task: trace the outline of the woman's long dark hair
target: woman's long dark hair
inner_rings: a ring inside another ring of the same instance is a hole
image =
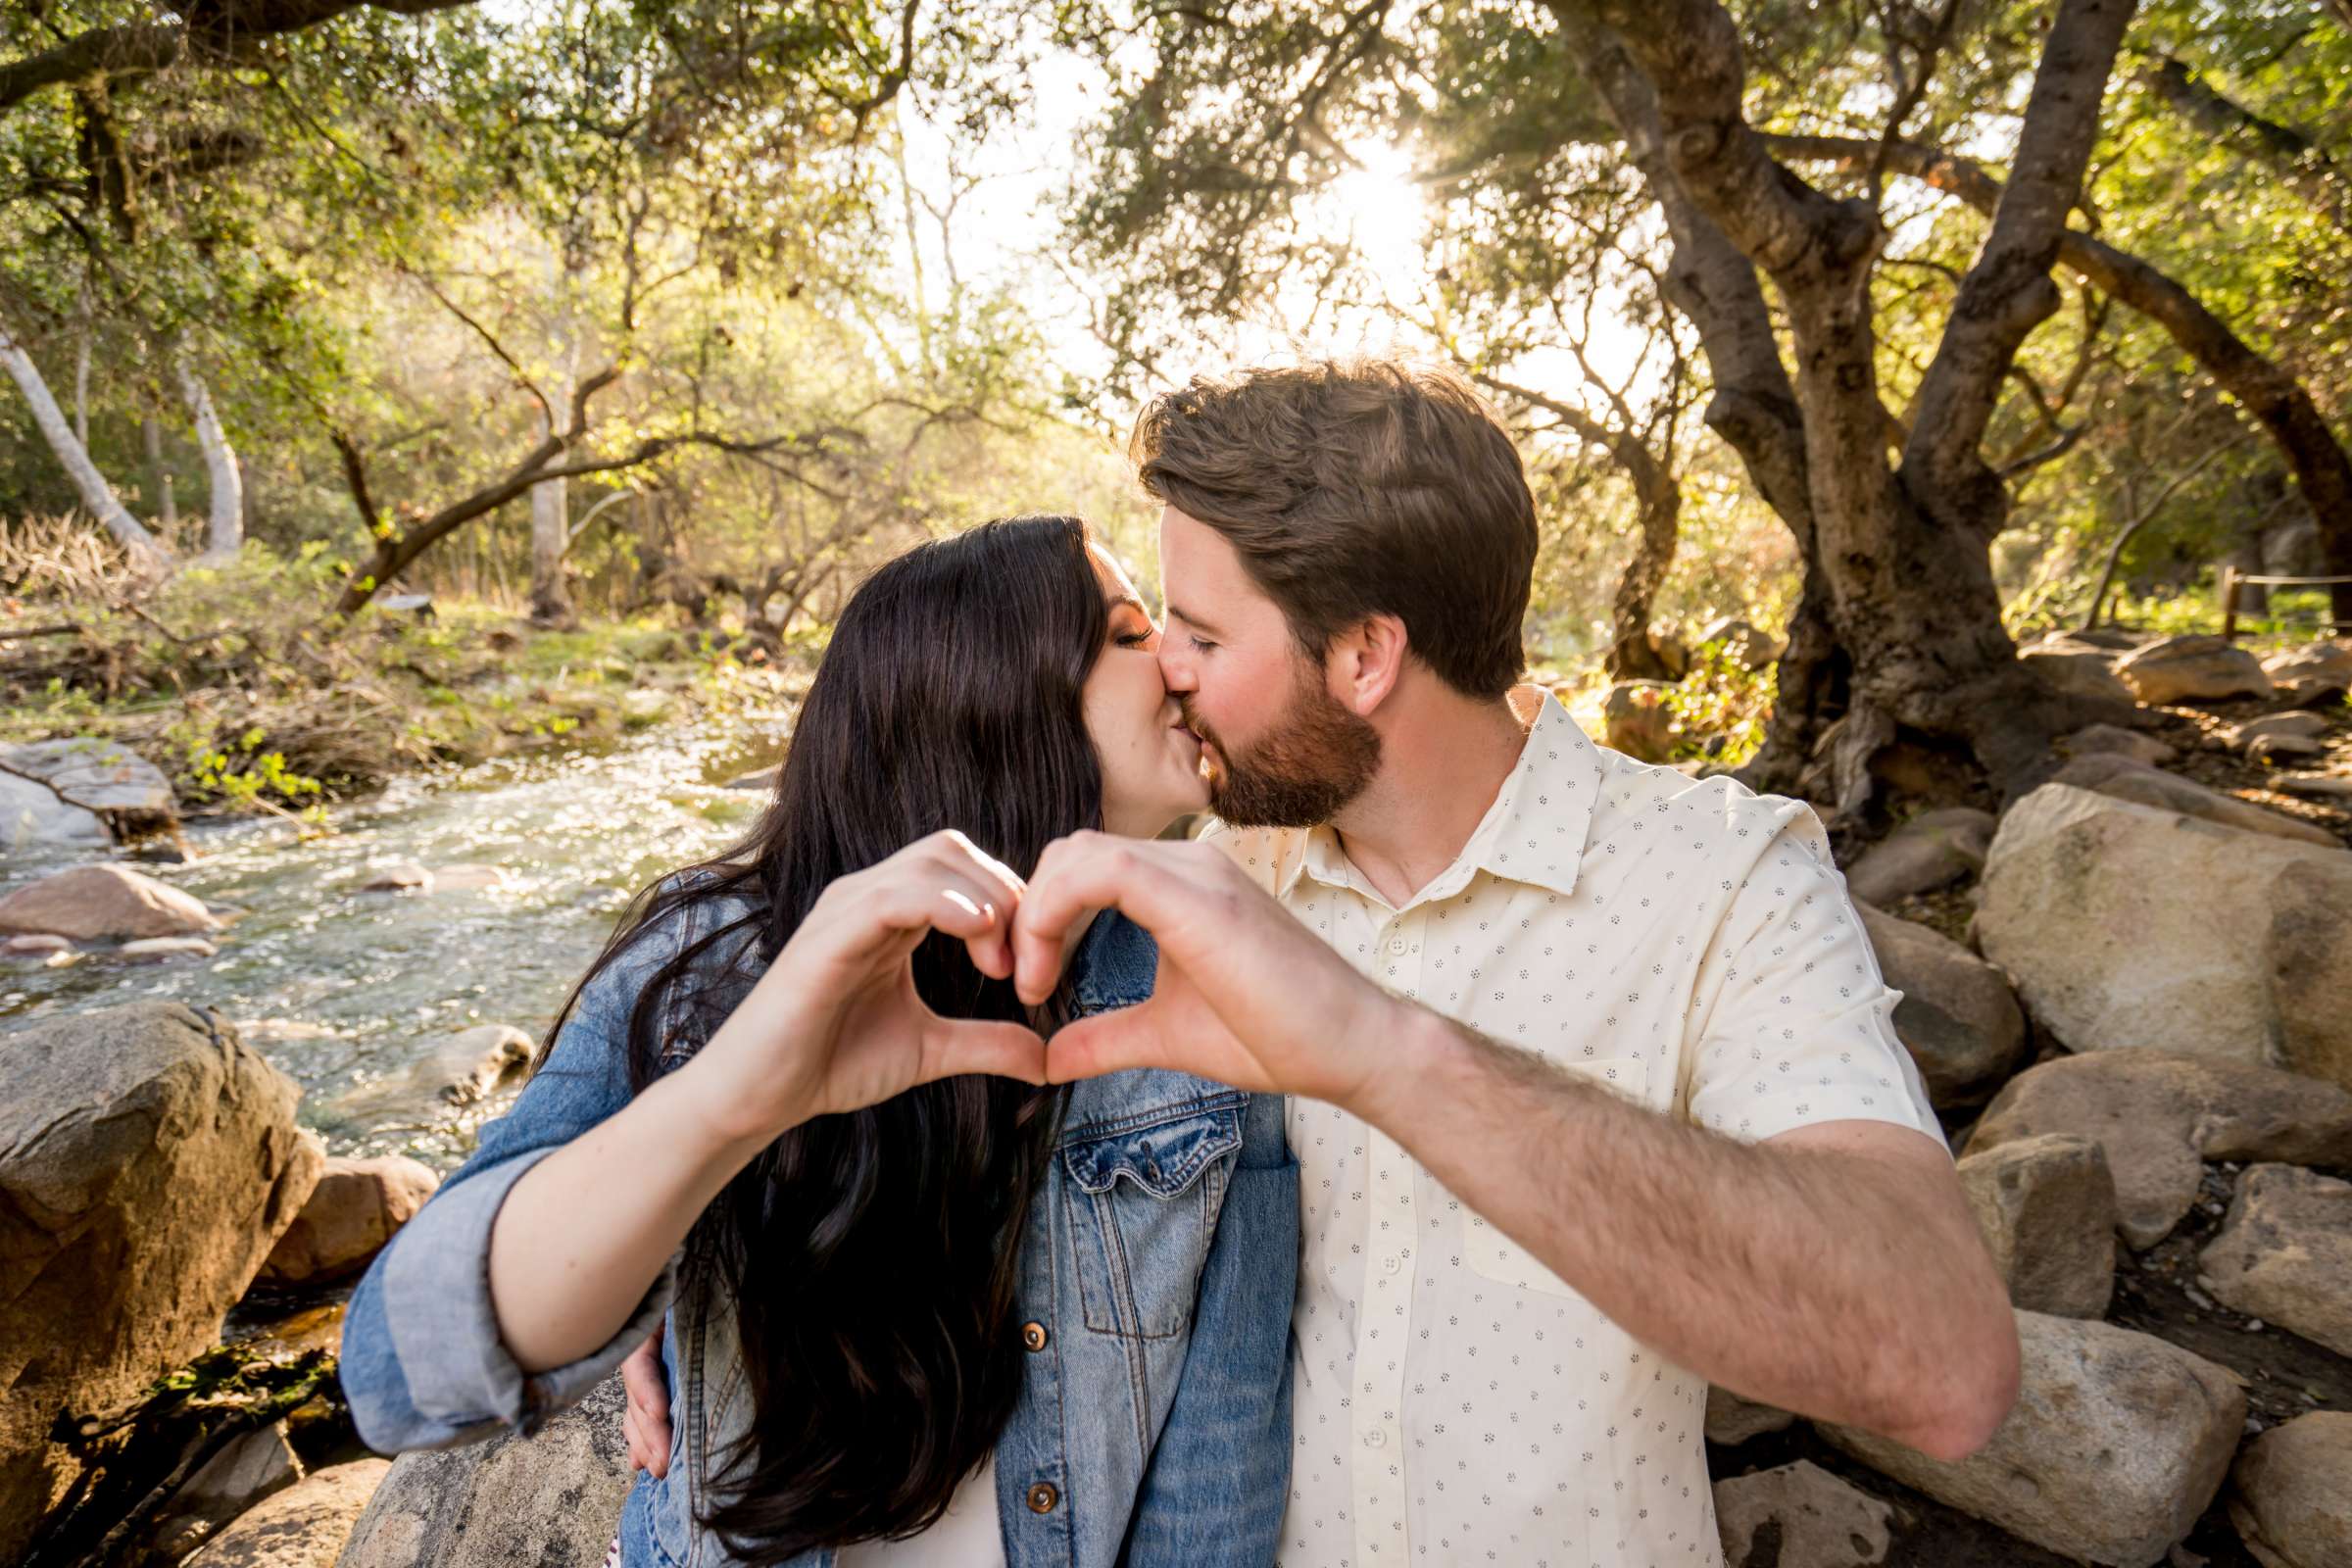
[[[816,1545],[909,1535],[939,1520],[956,1487],[990,1454],[1019,1396],[1023,1356],[1014,1326],[1021,1233],[1057,1131],[1059,1094],[977,1074],[921,1086],[866,1110],[818,1118],[787,1132],[733,1179],[690,1232],[682,1290],[699,1303],[733,1307],[755,1414],[745,1447],[726,1456],[701,1515],[746,1562],[774,1564]],[[1081,690],[1107,634],[1107,611],[1079,519],[1024,515],[917,547],[875,571],[846,606],[800,714],[771,807],[741,845],[650,888],[589,975],[703,900],[748,900],[755,914],[710,925],[642,989],[629,1023],[630,1073],[638,1090],[710,1034],[834,879],[877,862],[921,836],[952,825],[1025,876],[1053,838],[1101,823],[1102,773],[1082,718]],[[920,995],[941,1013],[1050,1025],[1067,1010],[1058,1000],[1038,1015],[971,965],[961,945],[933,935],[911,960]]]

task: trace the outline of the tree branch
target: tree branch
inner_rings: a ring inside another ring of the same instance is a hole
[[[2030,332],[2058,309],[2061,296],[2050,276],[2097,132],[2105,88],[2135,0],[2062,0],[2044,45],[2022,125],[2012,177],[1998,202],[1980,256],[1962,282],[1934,360],[1921,385],[1903,465],[1905,471],[1940,491],[1958,490],[1989,475],[1980,450],[2006,370]],[[1889,161],[1892,137],[1883,140],[1873,166]]]

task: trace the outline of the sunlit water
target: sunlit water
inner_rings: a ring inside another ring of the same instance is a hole
[[[774,760],[789,726],[782,713],[642,735],[608,753],[509,760],[397,781],[379,796],[334,809],[331,834],[303,842],[291,825],[273,818],[190,827],[191,862],[136,866],[216,907],[246,911],[218,937],[219,956],[131,966],[96,954],[65,968],[0,964],[0,1027],[152,997],[206,1004],[238,1023],[250,1043],[303,1088],[299,1120],[319,1130],[334,1153],[408,1152],[445,1170],[468,1151],[475,1127],[510,1104],[513,1090],[462,1109],[409,1085],[413,1068],[453,1033],[483,1023],[513,1024],[537,1039],[602,944],[631,893],[665,870],[710,854],[739,836],[767,800],[763,791],[724,788],[724,781]],[[376,867],[407,859],[427,867],[486,863],[505,874],[498,886],[398,894],[360,892]],[[0,863],[0,893],[88,858],[86,852],[13,857]]]

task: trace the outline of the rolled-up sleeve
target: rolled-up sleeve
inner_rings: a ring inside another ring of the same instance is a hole
[[[491,1232],[509,1192],[536,1163],[624,1107],[631,1097],[626,1051],[628,1021],[643,982],[684,943],[692,906],[673,932],[648,933],[590,982],[546,1059],[506,1116],[486,1125],[475,1152],[396,1235],[366,1273],[346,1311],[340,1377],[360,1438],[379,1453],[447,1446],[516,1427],[527,1433],[585,1395],[652,1333],[672,1302],[679,1258],[673,1256],[618,1333],[596,1352],[564,1366],[526,1375],[504,1344],[490,1291],[488,1271]]]
[[[1892,1028],[1892,1012],[1902,994],[1886,985],[1814,813],[1803,807],[1781,803],[1787,814],[1731,898],[1700,971],[1683,1095],[1688,1120],[1744,1142],[1758,1142],[1800,1127],[1836,1120],[1876,1120],[1911,1127],[1943,1142],[1923,1080]]]

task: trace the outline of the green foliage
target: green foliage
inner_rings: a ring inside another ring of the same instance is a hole
[[[1777,692],[1777,665],[1770,663],[1753,672],[1730,656],[1722,642],[1709,642],[1693,650],[1686,678],[1666,689],[1663,700],[1674,715],[1679,737],[1675,760],[1704,760],[1730,768],[1745,763],[1761,744]]]

